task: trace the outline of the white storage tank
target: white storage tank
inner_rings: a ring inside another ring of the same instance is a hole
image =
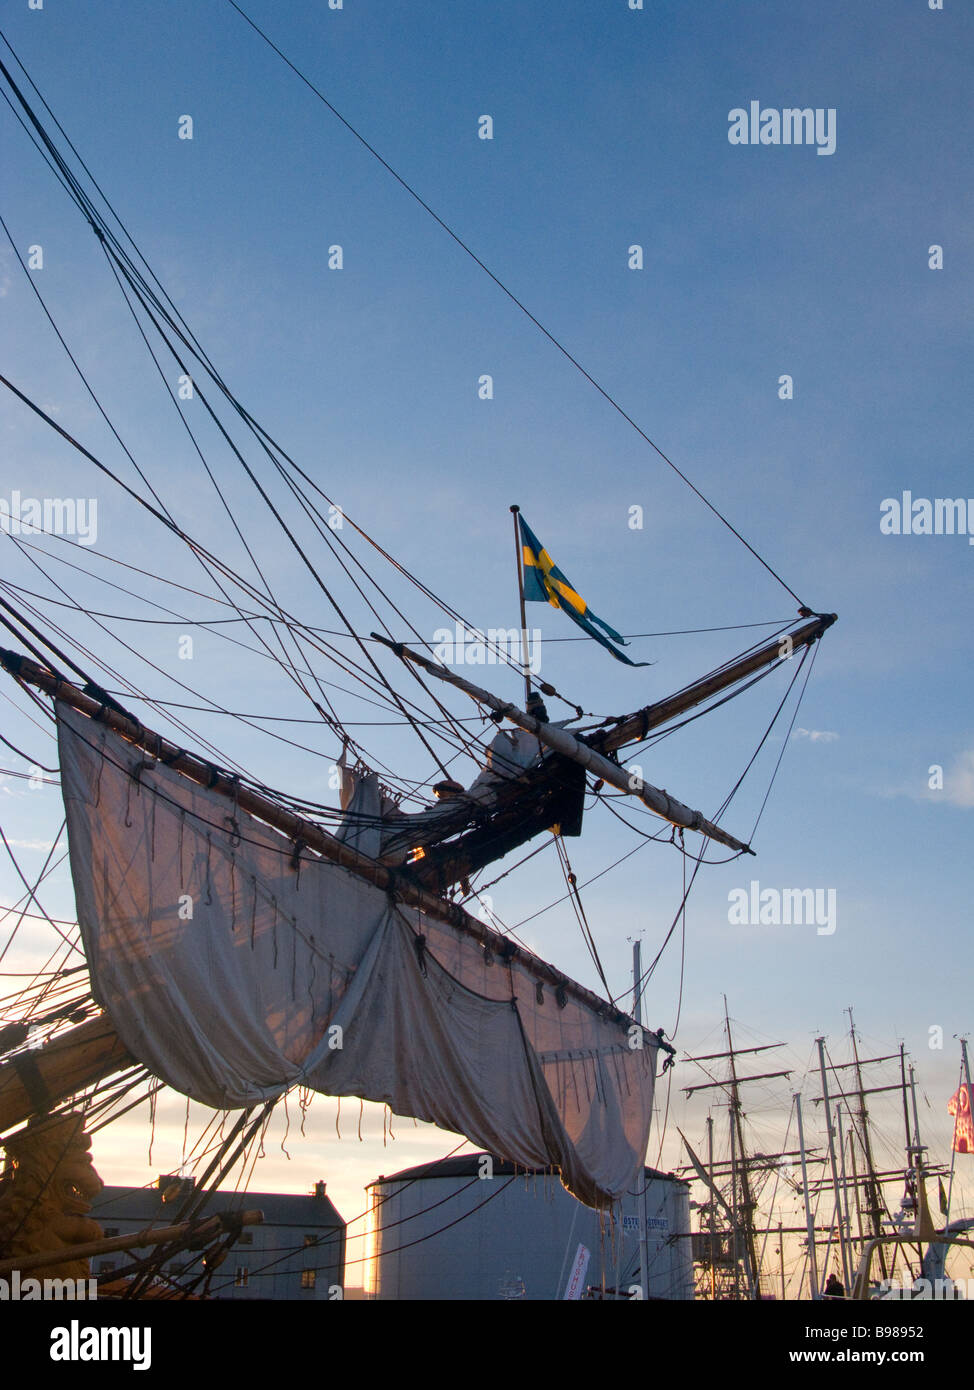
[[[634,1189],[610,1212],[598,1212],[574,1200],[551,1170],[524,1171],[495,1156],[484,1153],[456,1156],[379,1178],[367,1187],[369,1202],[364,1283],[366,1297],[394,1300],[562,1300],[571,1285],[575,1296],[585,1298],[637,1298],[640,1290],[639,1231],[644,1197]],[[692,1300],[694,1288],[689,1215],[689,1185],[681,1179],[648,1168],[644,1170],[649,1299]]]

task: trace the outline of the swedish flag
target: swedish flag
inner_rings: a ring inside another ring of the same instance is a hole
[[[558,568],[518,512],[523,561],[524,597],[526,601],[548,602],[561,609],[585,632],[609,651],[617,659],[631,666],[644,666],[651,663],[633,661],[615,648],[611,642],[626,644],[620,634],[591,612],[586,603]]]

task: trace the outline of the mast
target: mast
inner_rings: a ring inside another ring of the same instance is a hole
[[[648,1223],[647,1190],[648,1184],[645,1173],[645,1154],[639,1172],[640,1191],[636,1194],[639,1207],[639,1244],[641,1297],[644,1301],[648,1300]],[[642,1026],[642,995],[641,942],[637,939],[633,944],[633,962],[634,998],[633,1019],[637,1025]]]
[[[732,1233],[732,1247],[734,1274],[734,1285],[735,1299],[740,1299],[739,1209],[737,1195],[737,1168],[735,1128],[731,1109],[729,1104],[728,1109],[728,1118],[730,1137]]]
[[[808,1242],[810,1283],[812,1300],[818,1300],[820,1293],[817,1266],[814,1224],[810,1201],[806,1154],[800,1092],[794,1095],[796,1107],[802,1170],[803,1194],[806,1216],[806,1226]]]
[[[740,1176],[746,1252],[748,1264],[749,1296],[754,1301],[761,1296],[754,1235],[754,1204],[751,1197],[747,1160],[743,1135],[741,1102],[727,1004],[725,995],[725,1020],[731,1077],[731,1112],[737,1132],[740,1154]]]
[[[851,1182],[857,1219],[858,1241],[860,1251],[865,1242],[859,1178],[855,1149],[855,1136],[854,1125],[850,1123],[850,1127],[848,1139],[849,1161],[851,1172]],[[848,1192],[849,1179],[847,1180],[846,1191]],[[850,1122],[852,1117],[850,1111]]]
[[[912,1169],[913,1165],[912,1150],[912,1143],[907,1096],[907,1083],[905,1057],[905,1045],[901,1044],[899,1050],[902,1098],[906,1139],[906,1149],[908,1161],[908,1166]]]
[[[707,1119],[708,1141],[708,1165],[711,1191],[709,1204],[710,1218],[710,1239],[709,1243],[711,1299],[713,1302],[716,1297],[715,1239],[716,1235],[716,1204],[714,1196],[713,1116],[708,1114]]]
[[[783,1224],[779,1220],[778,1229],[778,1247],[780,1274],[781,1300],[785,1302],[785,1277],[783,1247]]]
[[[738,1057],[779,1047],[784,1044],[767,1044],[746,1048],[734,1048],[732,1039],[726,996],[724,996],[727,1051],[685,1059],[698,1064],[713,1060],[729,1060],[730,1077],[722,1081],[713,1081],[683,1088],[686,1095],[707,1089],[720,1089],[728,1092],[728,1115],[730,1146],[731,1207],[721,1199],[721,1203],[730,1218],[735,1296],[740,1297],[741,1262],[745,1264],[749,1299],[760,1298],[760,1282],[756,1250],[754,1214],[756,1206],[751,1183],[752,1170],[774,1168],[767,1155],[759,1155],[752,1161],[747,1155],[743,1131],[743,1113],[740,1095],[740,1084],[753,1081],[791,1076],[788,1070],[751,1076],[738,1076],[735,1063]],[[709,1187],[716,1193],[712,1137],[712,1119],[708,1118],[708,1141],[710,1153]],[[702,1180],[708,1181],[699,1163],[695,1161],[694,1166]],[[717,1167],[726,1177],[727,1165],[722,1164]],[[716,1282],[712,1272],[712,1288]]]
[[[825,1119],[828,1137],[830,1160],[834,1198],[834,1210],[837,1224],[845,1287],[850,1290],[852,1284],[849,1257],[844,1232],[840,1192],[835,1147],[835,1138],[832,1124],[825,1061],[825,1038],[821,1037],[816,1040],[818,1046],[825,1112]]]
[[[859,1054],[851,1005],[847,1010],[850,1021],[850,1032],[859,1100],[860,1139],[866,1166],[866,1209],[872,1236],[876,1238],[882,1235],[882,1206],[880,1190],[876,1181],[869,1126],[869,1118],[865,1099],[866,1093],[863,1083],[862,1064]],[[880,1246],[880,1262],[882,1279],[887,1279],[885,1253]],[[859,1189],[856,1185],[857,1209],[859,1205]]]
[[[912,1103],[914,1130],[914,1138],[912,1149],[918,1171],[922,1171],[922,1156],[926,1151],[926,1146],[921,1143],[916,1092],[915,1067],[911,1062],[909,1069],[909,1080]]]
[[[842,1212],[847,1243],[851,1245],[852,1233],[849,1204],[849,1197],[845,1158],[845,1146],[842,1122],[842,1106],[840,1102],[836,1107],[836,1119],[842,1202]],[[850,1271],[852,1267],[852,1257],[850,1249]]]

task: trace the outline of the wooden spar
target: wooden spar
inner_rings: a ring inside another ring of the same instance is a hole
[[[835,613],[824,613],[788,634],[783,634],[757,651],[728,664],[721,670],[656,703],[618,720],[615,727],[597,731],[580,740],[602,752],[612,752],[623,745],[644,738],[651,728],[656,728],[749,676],[767,664],[788,659],[787,653],[817,640],[836,620]],[[544,764],[499,785],[490,797],[479,803],[479,809],[504,812],[516,805],[522,809],[537,802],[563,779],[561,764]],[[436,821],[435,831],[418,835],[417,845],[428,844],[462,832],[470,823],[470,807],[459,801],[455,816]],[[470,866],[463,866],[464,846],[459,844],[454,854],[458,877],[491,860],[480,857]],[[500,853],[515,846],[512,840]]]
[[[759,670],[764,666],[787,659],[800,647],[809,646],[837,621],[837,614],[821,614],[789,634],[783,634],[755,652],[745,656],[712,675],[690,685],[683,690],[621,719],[613,728],[591,735],[591,742],[604,751],[614,750],[628,743],[642,740],[650,729],[657,727]]]
[[[449,924],[492,951],[500,959],[523,958],[535,975],[569,994],[597,1014],[617,1017],[621,1024],[631,1024],[629,1017],[549,964],[453,904],[420,887],[405,870],[392,870],[343,843],[316,823],[290,811],[231,777],[200,757],[191,754],[138,723],[134,718],[88,695],[26,657],[0,648],[0,664],[12,675],[108,727],[133,744],[208,790],[232,800],[239,808],[311,850],[440,921]]]
[[[407,659],[438,678],[460,689],[477,701],[538,738],[546,746],[580,764],[598,777],[619,789],[636,796],[653,811],[673,824],[694,830],[737,851],[753,854],[749,847],[669,795],[613,762],[565,730],[539,720],[423,656],[374,633],[372,637],[391,648],[400,658]]]
[[[79,1244],[65,1246],[59,1250],[23,1255],[0,1262],[0,1277],[17,1270],[24,1273],[32,1269],[120,1251],[124,1252],[170,1242],[191,1236],[195,1245],[199,1242],[208,1244],[223,1234],[239,1227],[261,1225],[264,1219],[261,1210],[250,1210],[239,1213],[218,1213],[201,1222],[188,1221],[166,1227],[148,1227],[140,1231]]]
[[[122,1045],[110,1022],[103,1014],[56,1036],[40,1049],[24,1051],[0,1067],[0,1135],[109,1074],[137,1064]]]

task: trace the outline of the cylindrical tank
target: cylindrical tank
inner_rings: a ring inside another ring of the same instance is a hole
[[[568,1193],[551,1170],[527,1172],[487,1153],[456,1156],[377,1179],[368,1186],[369,1208],[366,1243],[365,1296],[392,1300],[563,1300],[570,1285],[583,1298],[631,1298],[639,1296],[639,1236],[643,1199],[637,1187],[609,1213],[586,1208]],[[693,1299],[688,1183],[649,1168],[645,1170],[647,1235],[648,1295],[651,1299]]]

